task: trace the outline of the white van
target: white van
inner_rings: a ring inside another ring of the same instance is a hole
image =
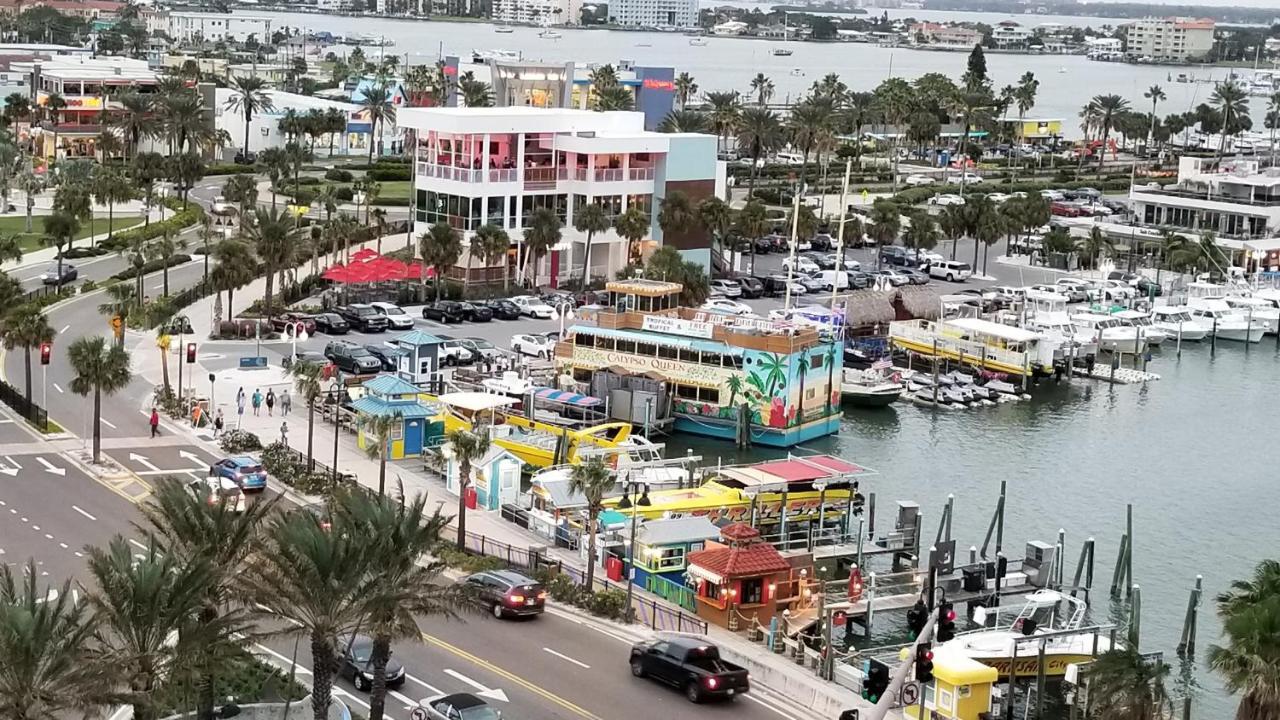
[[[842,270],[822,270],[812,276],[829,291],[833,289],[838,290],[846,290],[849,286],[849,278],[847,272]]]
[[[940,278],[955,282],[964,282],[973,275],[971,266],[967,263],[955,261],[943,261],[930,265],[929,270],[929,275],[934,278]]]
[[[774,159],[775,163],[798,166],[804,164],[804,156],[798,152],[786,151],[780,151],[774,154]]]

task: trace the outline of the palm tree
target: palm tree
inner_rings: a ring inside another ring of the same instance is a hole
[[[1099,656],[1086,670],[1088,694],[1093,717],[1099,720],[1153,720],[1170,716],[1164,710],[1168,702],[1163,683],[1171,668],[1163,663],[1149,661],[1133,646],[1122,649],[1111,650]]]
[[[435,272],[435,289],[436,299],[440,300],[448,269],[455,266],[462,253],[460,233],[446,222],[438,222],[419,238],[419,252],[425,266],[433,268]]]
[[[364,449],[367,457],[379,461],[378,493],[379,497],[385,495],[386,463],[393,433],[403,424],[403,413],[396,412],[392,415],[373,416],[365,420],[362,429],[365,445]]]
[[[1090,259],[1090,268],[1097,270],[1102,254],[1114,252],[1114,244],[1106,234],[1102,232],[1101,228],[1094,226],[1087,237],[1080,243],[1081,251]]]
[[[1210,98],[1210,103],[1217,108],[1221,116],[1222,129],[1219,147],[1216,158],[1219,165],[1225,150],[1227,136],[1237,134],[1240,130],[1237,126],[1240,118],[1248,116],[1249,110],[1248,93],[1241,85],[1233,81],[1228,81],[1217,86]]]
[[[537,269],[542,257],[546,254],[561,241],[561,229],[563,224],[554,210],[546,207],[541,207],[534,210],[532,217],[527,220],[522,238],[525,246],[525,263],[521,267],[521,280],[524,280],[524,266],[532,262],[534,270],[534,281],[536,285]]]
[[[223,194],[228,201],[237,204],[242,218],[247,214],[248,210],[256,205],[257,199],[257,181],[254,175],[248,174],[236,174],[227,179],[223,187]]]
[[[100,462],[101,438],[101,398],[104,393],[109,396],[127,387],[132,377],[129,354],[123,347],[107,343],[103,336],[91,337],[81,337],[72,342],[68,350],[68,359],[75,375],[69,385],[73,393],[83,396],[93,395],[93,422],[92,455],[94,464]]]
[[[1280,631],[1280,562],[1266,559],[1256,567],[1250,579],[1234,581],[1228,590],[1218,595],[1216,599],[1218,614],[1223,624],[1224,644],[1210,647],[1209,665],[1222,676],[1228,690],[1242,696],[1235,716],[1239,720],[1264,720],[1275,717],[1280,713],[1280,665],[1276,661],[1274,639]]]
[[[269,316],[273,313],[273,283],[276,272],[287,266],[293,254],[292,238],[296,225],[287,210],[276,211],[258,207],[252,216],[252,222],[245,222],[242,228],[246,238],[252,245],[263,266],[263,275],[265,283],[263,302],[263,312]]]
[[[17,189],[23,192],[26,200],[26,215],[25,232],[29,234],[33,231],[32,215],[35,203],[35,195],[45,189],[47,184],[44,177],[35,173],[33,169],[25,164],[17,176],[15,182]]]
[[[898,205],[890,199],[884,198],[877,198],[872,205],[870,216],[871,224],[868,229],[869,236],[873,238],[879,246],[891,245],[897,238],[901,224],[901,218]],[[880,267],[881,259],[879,253],[877,253],[877,267]]]
[[[699,225],[712,236],[713,247],[719,246],[718,252],[725,255],[725,245],[730,232],[733,227],[733,213],[729,205],[718,197],[710,196],[700,201],[696,208]],[[729,252],[729,267],[733,266],[732,248]]]
[[[1034,106],[1040,83],[1031,71],[1027,71],[1020,78],[1014,92],[1014,101],[1017,108],[1019,121],[1018,128],[1018,136],[1019,150],[1017,155],[1020,167],[1021,153],[1021,146],[1025,140],[1023,129],[1025,114]],[[1016,171],[1014,177],[1016,181]]]
[[[255,598],[265,613],[285,621],[284,632],[308,637],[312,662],[312,711],[315,720],[327,720],[338,661],[337,638],[353,632],[364,617],[367,599],[363,594],[370,548],[352,532],[336,532],[310,512],[295,510],[274,515],[268,527],[258,561],[247,566],[243,580],[247,596]]]
[[[664,245],[669,243],[665,236],[682,234],[698,227],[698,216],[687,194],[678,190],[669,191],[661,201],[658,216],[658,223],[664,234]]]
[[[833,121],[834,117],[834,109],[830,102],[818,100],[808,100],[794,106],[788,120],[788,129],[792,143],[802,151],[802,164],[799,181],[804,184],[804,172],[811,152],[830,143],[834,135]]]
[[[233,237],[222,240],[214,249],[214,256],[217,262],[210,274],[215,290],[227,292],[226,310],[228,319],[234,318],[234,291],[257,278],[257,262],[249,245],[239,238]]]
[[[396,115],[395,107],[392,103],[392,94],[388,86],[379,84],[366,89],[361,104],[362,110],[368,115],[370,124],[369,163],[372,164],[375,150],[378,144],[379,134],[379,127],[385,128],[387,122],[394,122]]]
[[[620,111],[631,110],[634,105],[634,96],[629,88],[619,85],[614,85],[596,89],[593,93],[594,103],[594,109],[601,112],[608,111]]]
[[[751,255],[751,265],[750,272],[754,274],[756,241],[768,233],[770,226],[767,208],[759,200],[750,199],[736,215],[734,222],[738,234],[748,241]]]
[[[1274,167],[1276,163],[1276,153],[1277,149],[1276,138],[1276,133],[1280,126],[1280,92],[1276,92],[1271,95],[1268,101],[1267,112],[1264,119],[1264,127],[1270,130],[1271,163]]]
[[[638,264],[640,260],[640,251],[639,242],[649,234],[651,226],[651,215],[635,205],[631,205],[614,220],[614,229],[627,243],[627,256],[629,264]]]
[[[904,247],[920,250],[932,250],[936,245],[938,240],[939,232],[937,221],[925,209],[912,212],[909,216],[910,224],[902,233],[902,242]]]
[[[743,111],[739,121],[737,143],[739,150],[744,150],[753,160],[749,181],[748,199],[754,197],[754,187],[761,159],[781,146],[783,142],[783,132],[779,118],[773,111],[762,107],[750,107]]]
[[[486,265],[501,263],[502,267],[504,293],[508,288],[509,268],[510,237],[500,224],[488,223],[479,228],[472,240],[473,247]]]
[[[24,304],[8,312],[0,321],[0,326],[4,329],[3,345],[6,350],[12,351],[22,347],[24,355],[25,398],[28,403],[32,402],[32,387],[31,354],[33,348],[45,343],[53,341],[55,333],[41,307],[34,304]]]
[[[98,204],[105,204],[108,208],[108,239],[114,234],[114,205],[133,199],[133,189],[122,172],[115,167],[106,165],[99,167],[93,178],[92,193],[95,200]]]
[[[1089,104],[1095,109],[1092,114],[1096,117],[1096,123],[1100,132],[1101,142],[1099,146],[1098,167],[1100,173],[1105,158],[1110,132],[1114,128],[1116,115],[1130,110],[1128,101],[1116,94],[1096,95]]]
[[[607,231],[611,227],[611,223],[602,205],[596,202],[590,202],[580,207],[575,207],[573,220],[575,230],[586,235],[583,272],[580,282],[580,290],[584,291],[590,282],[591,268],[590,262],[594,234]]]
[[[264,78],[255,76],[249,76],[238,78],[233,78],[230,83],[232,94],[225,103],[225,108],[234,112],[242,113],[244,117],[244,144],[243,151],[247,157],[250,151],[249,138],[250,125],[254,115],[258,113],[270,112],[274,107],[271,97],[268,95],[267,84]]]
[[[307,444],[307,461],[309,470],[314,467],[313,458],[313,439],[315,404],[323,392],[321,382],[323,378],[323,368],[320,363],[302,360],[298,360],[291,365],[289,373],[294,379],[295,389],[302,400],[306,403],[308,415]]]
[[[699,88],[693,77],[687,72],[681,72],[676,78],[674,84],[676,92],[678,105],[680,110],[684,110],[688,102],[697,92]]]
[[[34,561],[29,561],[15,577],[15,566],[0,563],[0,656],[7,660],[0,668],[0,706],[3,716],[15,720],[34,720],[74,714],[92,715],[103,687],[109,683],[101,665],[94,662],[92,643],[96,627],[87,605],[75,601],[70,581],[64,582],[55,598],[47,588],[38,587],[42,576]]]
[[[873,94],[874,104],[883,120],[896,128],[901,128],[917,104],[916,92],[903,78],[891,78],[878,85]],[[893,159],[893,168],[894,186],[896,189],[898,160],[896,150],[897,132],[891,139],[891,151]]]
[[[131,149],[136,156],[141,139],[156,135],[157,128],[153,116],[153,95],[130,92],[116,98],[122,107],[116,114],[115,127],[121,130],[127,140],[126,151]]]
[[[44,232],[41,243],[54,246],[58,251],[56,264],[58,269],[57,290],[62,289],[63,248],[70,246],[80,228],[79,220],[72,214],[63,210],[56,210],[46,217],[44,223]]]
[[[1144,98],[1150,100],[1152,109],[1151,114],[1151,128],[1149,136],[1154,135],[1157,118],[1157,109],[1158,103],[1163,101],[1168,98],[1160,85],[1152,85],[1144,94]]]
[[[711,108],[710,115],[711,125],[717,134],[718,140],[717,150],[722,149],[723,142],[727,142],[728,136],[737,130],[741,115],[741,107],[738,94],[734,92],[712,92],[707,94],[706,98]]]
[[[467,492],[471,485],[473,464],[481,459],[489,451],[490,441],[487,427],[477,425],[470,429],[456,429],[446,435],[449,451],[458,466],[458,512],[456,517],[457,527],[457,549],[465,551],[466,529],[466,506]]]
[[[773,81],[760,71],[751,81],[750,86],[751,90],[756,96],[758,106],[765,106],[772,97],[775,91],[775,87]]]
[[[569,478],[568,489],[571,495],[581,495],[585,501],[586,527],[588,542],[588,559],[584,587],[588,590],[593,589],[595,568],[597,564],[596,540],[598,517],[603,508],[604,495],[614,488],[615,483],[611,470],[605,463],[602,457],[597,455],[589,458],[573,466]]]
[[[134,184],[141,191],[144,201],[144,225],[149,226],[150,216],[150,211],[155,205],[154,201],[155,185],[157,181],[166,177],[168,169],[168,162],[164,156],[155,152],[144,152],[135,156],[129,169]]]
[[[664,133],[705,133],[709,127],[709,118],[706,112],[695,110],[686,110],[680,109],[669,112],[658,125],[657,130]]]

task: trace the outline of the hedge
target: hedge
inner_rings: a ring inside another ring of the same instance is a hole
[[[144,242],[161,236],[168,232],[177,233],[200,222],[205,214],[203,208],[198,203],[190,203],[183,209],[181,200],[176,198],[163,198],[162,203],[167,207],[177,212],[173,217],[146,225],[136,227],[117,233],[98,245],[114,252],[128,247],[135,242]]]
[[[173,267],[188,262],[192,259],[190,255],[184,254],[175,254],[166,259],[158,259],[149,261],[144,264],[141,270],[144,275],[164,269],[166,266]],[[130,267],[111,276],[114,280],[128,280],[136,277],[138,273],[137,268]]]
[[[377,206],[402,207],[406,207],[410,205],[410,201],[409,198],[386,198],[378,197],[373,200],[372,205]]]
[[[343,169],[333,168],[326,171],[324,177],[328,180],[347,183],[352,182],[354,176],[350,171]]]
[[[352,201],[354,198],[354,193],[351,187],[338,187],[335,193],[335,198],[340,201]]]
[[[70,248],[62,253],[62,257],[67,260],[101,256],[107,254],[112,251],[99,245],[91,247],[78,247]]]
[[[377,181],[407,181],[412,179],[410,168],[397,166],[389,168],[375,168],[370,170],[366,173],[366,177],[370,180]]]
[[[204,173],[206,177],[211,176],[242,174],[254,174],[256,171],[254,165],[246,165],[231,163],[226,163],[222,164],[208,165]]]

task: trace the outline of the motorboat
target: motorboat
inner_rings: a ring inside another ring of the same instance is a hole
[[[1186,306],[1165,306],[1157,306],[1152,309],[1152,322],[1155,327],[1165,331],[1169,339],[1187,341],[1200,341],[1211,331],[1192,315]]]
[[[562,34],[558,32],[553,30],[548,29],[540,32],[538,35],[539,38],[548,39],[560,39],[562,36]]]
[[[1071,322],[1076,328],[1094,332],[1098,349],[1113,352],[1141,353],[1146,349],[1147,341],[1140,334],[1137,328],[1128,326],[1114,316],[1098,313],[1076,313],[1071,316]]]
[[[1056,292],[1050,293],[1037,290],[1028,290],[1025,294],[1025,320],[1021,323],[1025,329],[1037,332],[1054,341],[1058,347],[1056,360],[1067,361],[1096,355],[1098,348],[1096,337],[1097,333],[1091,330],[1081,331],[1072,322],[1070,313],[1068,296]]]
[[[784,48],[776,48],[771,51],[771,54],[775,56],[784,57],[790,56],[793,54],[792,50]]]
[[[607,423],[577,429],[527,418],[510,410],[518,401],[509,395],[497,392],[451,392],[432,398],[444,406],[442,421],[446,433],[461,429],[470,430],[477,426],[488,426],[491,443],[509,451],[525,463],[540,468],[577,461],[580,451],[597,448],[606,452],[623,452],[631,435],[632,426],[628,423]]]
[[[864,407],[881,407],[891,404],[899,398],[905,390],[904,386],[886,374],[884,369],[874,367],[866,370],[851,368],[843,368],[841,376],[841,391],[843,400],[849,404]]]
[[[1124,324],[1138,329],[1141,336],[1150,346],[1159,346],[1167,339],[1168,333],[1161,328],[1156,327],[1149,313],[1130,309],[1126,309],[1112,313],[1111,317],[1121,320]]]
[[[1251,321],[1235,312],[1223,299],[1201,299],[1188,306],[1191,316],[1208,329],[1210,336],[1215,336],[1220,339],[1258,343],[1266,333],[1268,327],[1261,321]]]
[[[1043,652],[1045,676],[1059,677],[1064,675],[1069,665],[1087,662],[1099,654],[1123,647],[1117,641],[1114,646],[1109,633],[1086,630],[1083,625],[1088,606],[1083,600],[1054,590],[1041,589],[1025,596],[1025,604],[1007,624],[1001,618],[1003,608],[976,608],[973,621],[988,628],[961,633],[948,641],[934,646],[935,658],[965,657],[995,668],[1001,675],[1034,676],[1041,672],[1039,656]]]
[[[1275,303],[1264,298],[1251,295],[1229,295],[1222,297],[1228,306],[1247,320],[1259,321],[1266,325],[1266,333],[1271,334],[1280,334],[1280,310]]]
[[[501,34],[510,34],[514,32],[514,28],[507,26],[496,26],[494,32]]]
[[[705,46],[709,43],[706,38],[697,37],[689,39],[689,45],[699,47]]]

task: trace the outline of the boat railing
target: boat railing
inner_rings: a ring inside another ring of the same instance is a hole
[[[1032,359],[1028,353],[1010,350],[956,336],[960,329],[945,330],[945,326],[923,320],[890,322],[890,337],[925,346],[936,346],[939,354],[962,356],[976,360],[980,359],[1013,367],[1024,368],[1030,365]]]

